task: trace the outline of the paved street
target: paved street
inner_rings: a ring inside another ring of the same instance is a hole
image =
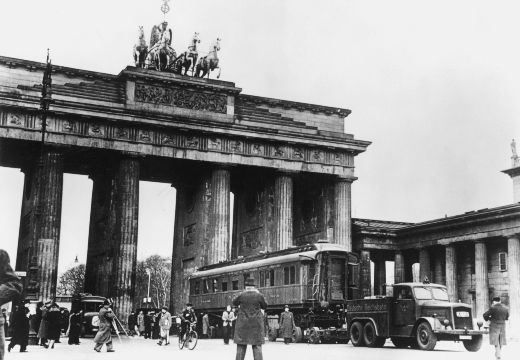
[[[156,345],[156,341],[136,338],[132,339],[123,339],[121,344],[118,340],[114,341],[116,353],[106,353],[104,347],[102,353],[96,353],[92,350],[93,346],[92,339],[83,339],[80,346],[70,346],[65,343],[57,344],[53,350],[35,346],[30,346],[27,353],[18,353],[18,346],[10,353],[6,354],[6,360],[44,360],[96,359],[127,360],[132,359],[149,360],[182,358],[188,360],[234,360],[236,347],[232,344],[224,346],[221,339],[200,340],[195,350],[179,350],[175,342],[178,338],[174,337],[171,345],[160,347]],[[460,343],[439,342],[435,351],[429,352],[407,349],[395,349],[389,341],[383,349],[355,348],[349,344],[322,344],[318,345],[298,344],[285,345],[280,341],[264,345],[264,359],[303,360],[341,360],[350,359],[373,360],[391,359],[436,360],[472,360],[479,359],[494,360],[493,350],[486,342],[478,353],[467,352]],[[506,346],[501,359],[506,360],[517,358],[514,354],[518,354],[520,347],[519,342]],[[246,359],[252,359],[252,353],[249,347]]]

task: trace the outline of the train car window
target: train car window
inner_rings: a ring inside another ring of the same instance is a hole
[[[194,280],[190,280],[190,285],[189,292],[190,290],[190,295],[194,295],[194,286],[195,282]]]
[[[245,285],[246,281],[250,278],[250,273],[244,273],[243,276],[243,281],[244,287],[245,289]]]
[[[275,272],[274,274],[274,269],[270,270],[269,271],[269,286],[274,286],[275,276],[274,278]]]
[[[196,295],[200,294],[200,281],[196,280],[194,283],[194,294]]]
[[[217,279],[213,279],[212,282],[212,292],[217,292],[218,290],[218,283]]]
[[[266,272],[264,271],[260,271],[260,278],[259,287],[265,287],[266,285]]]
[[[232,290],[239,290],[239,285],[238,280],[233,280],[232,283]]]
[[[289,273],[290,277],[290,284],[296,284],[296,275],[295,266],[291,266],[290,269]]]
[[[209,279],[205,279],[204,281],[203,279],[203,294],[207,294],[209,291]]]
[[[222,282],[221,285],[222,291],[224,292],[228,290],[228,286],[227,288],[228,283],[226,282]]]
[[[283,268],[284,276],[284,285],[289,285],[290,283],[290,276],[289,271],[290,273],[289,267],[285,267]]]

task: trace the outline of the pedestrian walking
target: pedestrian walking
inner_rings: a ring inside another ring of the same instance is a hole
[[[11,340],[8,346],[9,353],[16,345],[20,345],[20,352],[27,352],[27,348],[29,337],[29,331],[30,327],[29,325],[30,311],[26,306],[29,301],[24,301],[15,306],[15,309],[13,313],[11,328]]]
[[[102,348],[103,344],[106,344],[107,352],[114,352],[111,335],[112,325],[112,321],[115,317],[115,316],[110,306],[111,305],[109,300],[105,300],[102,307],[99,312],[99,329],[94,339],[95,345],[94,349],[96,352],[100,352]]]
[[[202,333],[204,338],[209,338],[209,331],[210,327],[209,316],[206,312],[203,312],[202,318],[201,323],[202,321]]]
[[[238,307],[238,311],[235,330],[234,341],[237,345],[236,360],[244,360],[247,345],[252,345],[254,360],[262,360],[262,345],[265,341],[265,336],[262,309],[267,309],[267,304],[262,294],[255,288],[254,279],[248,278],[245,282],[245,290],[235,297],[232,304]]]
[[[192,303],[186,303],[186,308],[182,311],[181,316],[181,330],[179,336],[182,340],[183,339],[185,334],[189,331],[190,328],[190,324],[195,324],[197,323],[197,319],[196,314],[192,307]]]
[[[153,319],[153,315],[151,311],[148,311],[144,318],[144,338],[146,339],[151,338],[152,332]]]
[[[139,311],[139,313],[137,317],[137,335],[140,336],[144,335],[145,331],[145,316],[143,312],[144,311]]]
[[[49,341],[48,347],[47,345],[46,348],[54,349],[55,342],[59,342],[61,334],[61,317],[62,315],[59,307],[56,303],[52,303],[51,307],[47,313],[46,318],[48,324],[47,333],[47,338]]]
[[[293,313],[289,311],[289,306],[285,304],[284,311],[280,317],[280,322],[279,322],[282,335],[284,339],[284,343],[288,345],[292,340],[293,332],[295,328],[295,325]]]
[[[40,326],[39,327],[37,336],[40,340],[40,346],[48,347],[47,343],[48,335],[48,324],[47,316],[49,312],[51,306],[51,302],[47,301],[41,308],[42,315],[41,316]]]
[[[82,314],[82,310],[74,310],[71,313],[69,317],[69,323],[67,331],[68,341],[68,345],[79,345],[80,343],[79,339],[80,335],[81,327]]]
[[[507,344],[506,337],[506,325],[505,321],[509,318],[509,308],[501,303],[501,298],[497,296],[492,299],[492,305],[489,310],[484,313],[483,317],[485,320],[490,322],[489,331],[489,337],[490,345],[495,345],[495,356],[497,360],[501,359],[501,350],[503,346]]]
[[[160,312],[156,314],[157,313],[153,312],[152,321],[153,321],[152,326],[152,339],[159,339],[160,337],[160,326],[159,324]]]
[[[10,259],[6,251],[0,249],[0,306],[1,306],[11,301],[15,301],[21,294],[22,288],[21,280],[17,277],[10,265]],[[5,320],[3,316],[0,319],[0,360],[4,360],[5,343],[4,324]]]
[[[231,329],[230,338],[234,339],[234,335],[236,322],[237,316],[237,310],[235,306],[232,306],[232,311],[234,319],[231,324]]]
[[[222,315],[223,325],[223,336],[224,344],[228,345],[231,331],[232,324],[235,319],[234,313],[231,309],[231,305],[227,305],[226,309],[223,313]]]
[[[128,317],[128,328],[129,332],[128,333],[133,336],[135,334],[137,334],[136,327],[136,316],[134,311],[131,311],[130,315]]]
[[[172,320],[171,315],[166,307],[162,307],[159,320],[160,332],[160,339],[158,343],[158,345],[162,345],[164,340],[165,344],[165,345],[169,345],[170,341],[169,340],[169,334],[172,323]]]

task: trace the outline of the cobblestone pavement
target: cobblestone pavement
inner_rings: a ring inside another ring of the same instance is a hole
[[[114,344],[116,352],[107,354],[105,348],[99,353],[94,352],[92,339],[83,339],[80,346],[70,346],[66,344],[66,339],[62,339],[63,343],[56,344],[54,349],[47,349],[37,346],[28,346],[28,353],[20,353],[18,346],[5,356],[7,360],[69,360],[73,359],[84,360],[104,359],[115,360],[151,360],[168,359],[203,360],[234,360],[236,348],[232,342],[229,346],[224,345],[221,339],[200,340],[196,348],[192,351],[185,349],[181,351],[177,346],[177,338],[172,336],[172,343],[168,346],[158,346],[155,340],[147,340],[140,338],[123,338],[121,343],[116,337]],[[382,349],[356,348],[349,344],[320,344],[316,345],[302,344],[283,345],[283,341],[265,343],[263,350],[264,360],[344,360],[348,359],[371,360],[397,359],[430,360],[474,360],[479,359],[494,360],[494,349],[488,344],[486,340],[481,350],[476,353],[466,352],[461,343],[439,342],[435,350],[431,352],[407,349],[395,349],[389,341]],[[504,348],[502,360],[511,360],[518,357],[520,350],[520,343],[511,343]],[[249,346],[246,356],[246,360],[253,360],[252,352]]]

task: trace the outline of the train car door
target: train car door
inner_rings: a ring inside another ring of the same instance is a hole
[[[345,259],[338,257],[330,257],[329,275],[329,282],[330,296],[330,300],[340,300],[340,301],[345,299],[345,281],[346,277],[345,264]]]

